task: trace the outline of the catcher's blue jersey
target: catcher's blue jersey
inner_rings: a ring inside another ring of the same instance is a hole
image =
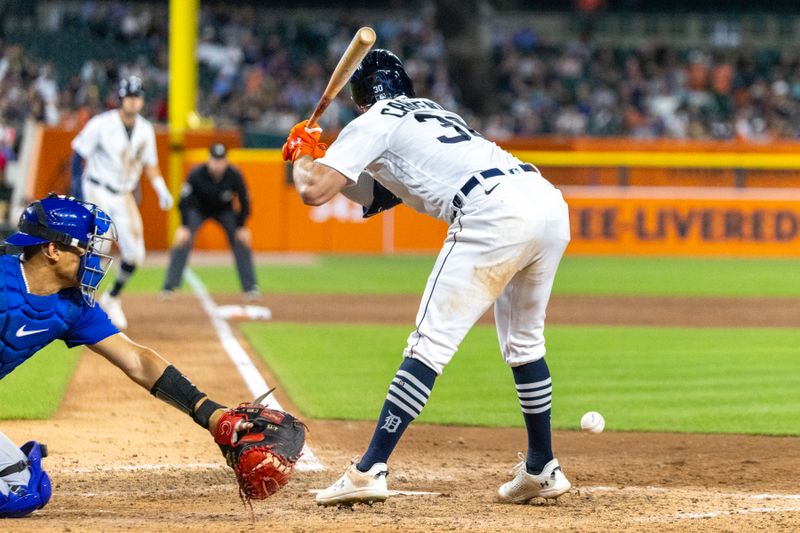
[[[99,306],[90,307],[84,300],[78,288],[65,289],[51,296],[39,296],[28,293],[22,274],[20,256],[4,255],[0,257],[0,342],[0,380],[16,367],[55,339],[61,339],[70,347],[86,344],[91,345],[119,332]]]

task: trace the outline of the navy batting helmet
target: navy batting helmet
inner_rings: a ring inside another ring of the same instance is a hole
[[[351,77],[350,82],[350,88],[353,101],[360,107],[368,107],[380,100],[403,95],[411,97],[415,96],[412,83],[405,71],[399,58],[391,52],[383,49],[376,49],[369,52],[364,58]]]
[[[129,76],[120,80],[118,91],[118,95],[120,99],[131,96],[143,96],[144,92],[142,80],[137,76]]]
[[[111,258],[107,253],[110,247],[110,242],[116,240],[116,231],[110,217],[96,205],[69,197],[52,194],[46,198],[33,202],[24,210],[20,217],[17,232],[4,240],[12,246],[23,247],[54,242],[87,250],[82,257],[78,275],[81,291],[89,305],[93,305],[96,291],[111,263]]]

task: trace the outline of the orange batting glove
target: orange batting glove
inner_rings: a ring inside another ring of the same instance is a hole
[[[302,121],[294,126],[282,148],[282,156],[284,161],[289,161],[294,162],[298,158],[304,155],[309,155],[314,159],[324,156],[327,149],[327,145],[319,142],[322,129],[317,125],[308,128],[307,121]]]

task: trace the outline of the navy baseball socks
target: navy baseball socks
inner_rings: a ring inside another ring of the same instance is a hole
[[[361,472],[367,472],[373,465],[386,462],[408,426],[421,412],[429,397],[437,375],[435,371],[418,360],[408,358],[404,359],[391,383],[371,442],[367,450],[356,467]]]
[[[111,321],[118,329],[123,330],[127,328],[128,323],[119,299],[119,294],[135,270],[137,266],[129,263],[122,262],[117,273],[117,277],[111,291],[103,293],[98,300],[100,305],[106,313]]]
[[[552,383],[548,368],[543,358],[533,362],[512,368],[518,396],[528,432],[528,449],[527,456],[520,454],[520,461],[513,469],[514,478],[500,487],[498,491],[498,501],[508,503],[524,504],[533,498],[554,499],[569,491],[571,484],[563,473],[557,460],[553,458],[550,427],[550,417],[552,393]]]
[[[121,262],[113,288],[109,293],[111,298],[116,298],[132,275],[136,268],[136,265],[124,262]]]
[[[408,426],[421,412],[427,401],[436,378],[436,373],[430,368],[416,360],[405,358],[391,383],[370,445],[358,464],[351,464],[340,478],[330,486],[317,494],[315,502],[319,505],[351,505],[355,503],[369,503],[385,501],[389,495],[386,478],[388,474],[386,462]]]
[[[528,438],[528,450],[526,460],[526,469],[528,473],[535,474],[541,473],[546,464],[553,460],[550,423],[551,417],[552,382],[548,367],[543,357],[536,361],[512,368],[516,389],[527,430]]]

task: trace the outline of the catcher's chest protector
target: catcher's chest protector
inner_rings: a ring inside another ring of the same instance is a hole
[[[0,379],[45,346],[65,333],[81,308],[66,292],[48,296],[39,296],[27,294],[21,272],[20,259],[16,256],[0,255],[0,341]]]

